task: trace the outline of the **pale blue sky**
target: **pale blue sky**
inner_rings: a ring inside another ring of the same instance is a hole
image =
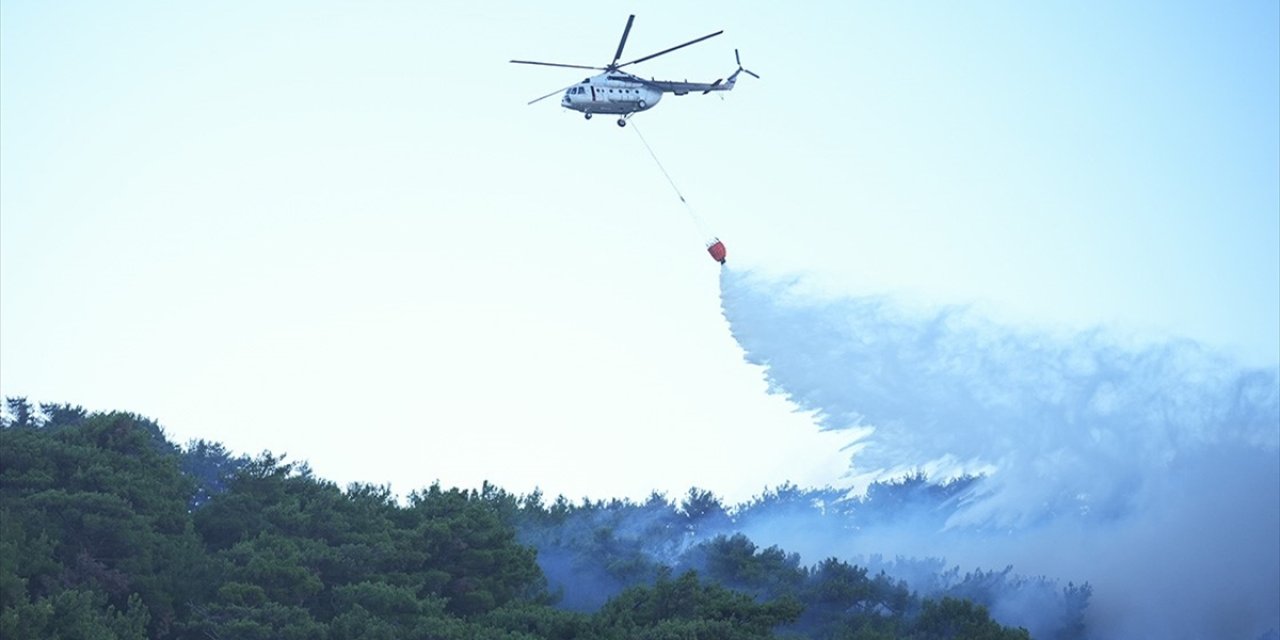
[[[511,57],[599,65],[610,59],[628,13],[638,14],[626,51],[633,58],[723,28],[725,35],[635,68],[663,79],[713,80],[732,72],[734,47],[760,76],[721,96],[670,96],[635,120],[701,217],[728,244],[731,267],[801,277],[840,294],[885,293],[920,304],[973,304],[1001,322],[1071,332],[1102,325],[1138,340],[1189,337],[1253,365],[1280,361],[1280,20],[1276,2],[1208,3],[621,3],[55,3],[3,0],[0,12],[0,375],[5,394],[141,412],[159,419],[175,438],[219,439],[235,450],[288,452],[336,481],[390,482],[402,493],[436,479],[472,487],[487,478],[511,488],[603,497],[704,486],[736,499],[783,481],[827,483],[844,471],[843,443],[771,395],[728,334],[719,310],[716,266],[633,132],[531,99],[580,78],[578,70],[509,66]]]

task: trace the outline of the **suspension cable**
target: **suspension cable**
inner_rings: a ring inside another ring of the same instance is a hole
[[[637,135],[657,165],[672,187],[679,199],[687,205],[689,205],[675,183],[658,158],[652,148],[642,134],[637,126],[633,124],[631,128],[637,133]]]
[[[684,204],[686,211],[694,223],[700,233],[704,236],[709,236],[704,225],[692,208],[643,135],[635,124],[631,122],[631,127],[635,132],[682,203]]]

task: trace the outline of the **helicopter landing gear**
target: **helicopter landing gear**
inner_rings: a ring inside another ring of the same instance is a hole
[[[621,127],[625,127],[626,125],[626,119],[624,118],[619,118],[617,121],[618,126]]]
[[[584,118],[588,120],[590,120],[591,119],[593,114],[589,112],[585,112],[587,113],[584,113]]]

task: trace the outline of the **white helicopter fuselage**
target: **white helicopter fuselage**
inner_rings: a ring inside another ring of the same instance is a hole
[[[626,115],[647,110],[656,105],[662,97],[663,89],[629,74],[615,71],[586,78],[580,83],[566,90],[561,101],[562,106],[588,115],[596,113]]]
[[[737,69],[730,76],[709,83],[644,79],[619,69],[646,61],[703,41],[721,34],[721,30],[664,50],[619,64],[635,15],[630,15],[612,61],[604,67],[525,60],[509,60],[515,64],[521,64],[599,70],[604,72],[564,89],[561,102],[562,107],[580,112],[589,120],[596,113],[618,115],[617,125],[625,126],[630,115],[653,108],[665,93],[684,95],[694,92],[731,91],[739,74],[744,72],[758,78],[757,74],[743,68],[736,48]],[[560,91],[554,91],[528,102],[533,104],[556,95]]]

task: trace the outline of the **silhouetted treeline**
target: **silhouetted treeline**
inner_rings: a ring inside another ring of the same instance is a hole
[[[645,638],[1027,638],[1027,631],[999,626],[974,600],[946,597],[925,600],[885,575],[833,559],[809,568],[778,548],[758,549],[744,536],[718,536],[689,545],[690,526],[733,518],[710,494],[694,491],[678,509],[658,496],[641,506],[624,503],[572,505],[562,498],[546,505],[540,495],[516,496],[487,484],[479,490],[445,489],[435,484],[398,501],[386,487],[358,484],[343,489],[270,452],[251,459],[233,457],[218,445],[200,441],[176,448],[153,421],[128,413],[91,413],[64,404],[33,407],[22,399],[8,399],[0,438],[0,638],[424,639]],[[610,576],[620,589],[597,608],[579,611],[555,605],[565,592],[548,581],[539,553],[561,553],[582,576]],[[665,545],[672,561],[664,564],[646,545]]]

